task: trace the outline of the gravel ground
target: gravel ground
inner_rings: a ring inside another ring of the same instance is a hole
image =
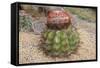
[[[40,43],[40,39],[38,39],[42,36],[36,35],[34,33],[30,32],[19,32],[19,62],[20,64],[29,63],[38,63],[47,62],[51,62],[66,61],[72,61],[83,60],[87,60],[96,59],[96,38],[95,34],[96,36],[95,32],[96,26],[95,28],[95,23],[90,22],[82,20],[81,20],[75,15],[71,17],[74,17],[72,18],[74,22],[72,22],[73,26],[75,26],[80,35],[80,39],[79,48],[78,48],[76,53],[70,55],[69,57],[59,58],[55,57],[57,58],[54,58],[47,56],[39,49],[38,48]]]

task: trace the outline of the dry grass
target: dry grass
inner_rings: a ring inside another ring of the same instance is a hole
[[[77,15],[79,18],[90,21],[94,21],[92,22],[96,21],[96,11],[92,9],[88,8],[78,8],[66,7],[65,10]]]

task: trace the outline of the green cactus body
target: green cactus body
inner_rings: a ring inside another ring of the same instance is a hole
[[[30,17],[26,15],[22,15],[22,17],[20,14],[19,19],[19,31],[31,31],[32,29],[31,30],[32,22],[32,21]]]
[[[68,54],[76,49],[79,41],[79,36],[77,32],[72,30],[72,27],[67,28],[69,29],[59,30],[49,30],[49,29],[45,32],[43,36],[44,36],[46,42],[44,42],[48,45],[44,45],[45,47],[43,48],[47,51],[45,52],[52,56],[59,56],[68,55]]]

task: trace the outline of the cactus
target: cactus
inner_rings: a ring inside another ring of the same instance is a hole
[[[52,30],[48,29],[45,33],[44,31],[43,37],[45,40],[45,45],[43,45],[43,48],[48,55],[55,56],[62,56],[67,55],[74,51],[77,47],[79,40],[79,34],[76,32],[78,31],[72,30],[72,27],[67,28],[69,29],[56,30]]]
[[[32,27],[32,19],[27,15],[20,15],[19,18],[19,31],[31,31],[32,30],[31,25]]]

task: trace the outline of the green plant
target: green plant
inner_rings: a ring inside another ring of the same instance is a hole
[[[71,7],[67,7],[64,9],[72,13],[73,14],[77,15],[80,19],[86,20],[94,22],[96,21],[96,10],[91,8],[77,8]]]
[[[31,30],[32,22],[31,18],[28,16],[25,15],[21,16],[20,14],[19,19],[19,31],[30,31]]]
[[[46,42],[45,41],[45,45],[43,45],[43,48],[48,55],[55,56],[62,56],[67,55],[74,51],[77,47],[79,40],[79,34],[74,30],[73,30],[71,26],[67,29],[57,30],[52,30],[48,29],[43,35],[44,38]]]

